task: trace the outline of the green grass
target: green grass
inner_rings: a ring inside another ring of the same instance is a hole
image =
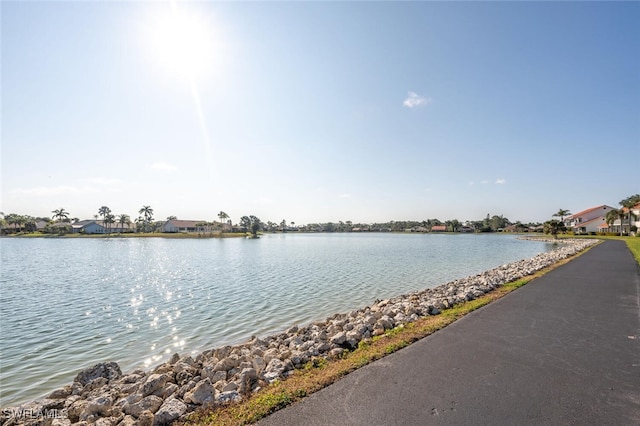
[[[638,237],[628,237],[623,239],[626,243],[629,249],[632,253],[638,264],[640,265],[640,238]]]

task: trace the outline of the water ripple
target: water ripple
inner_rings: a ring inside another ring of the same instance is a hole
[[[393,235],[389,234],[295,235],[264,236],[261,240],[69,239],[1,239],[0,357],[0,407],[40,397],[55,388],[71,382],[79,370],[101,361],[117,361],[124,370],[151,366],[169,358],[174,352],[191,353],[281,331],[293,324],[304,324],[364,306],[375,300],[433,286],[548,250],[549,246],[542,243],[518,241],[509,236],[469,235]]]

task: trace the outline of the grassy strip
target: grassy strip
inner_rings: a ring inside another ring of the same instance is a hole
[[[399,350],[443,328],[469,313],[505,296],[509,293],[580,255],[588,250],[559,262],[543,270],[519,280],[502,285],[493,291],[475,299],[443,311],[440,315],[424,317],[412,323],[398,327],[372,339],[363,340],[354,351],[345,353],[341,358],[329,361],[319,358],[309,363],[304,369],[296,370],[293,375],[285,380],[275,382],[238,403],[194,412],[186,424],[232,426],[251,424],[270,414],[331,384],[353,371],[383,357]]]
[[[632,238],[626,237],[628,238],[624,238],[624,240],[635,258],[638,264],[640,265],[640,238]]]

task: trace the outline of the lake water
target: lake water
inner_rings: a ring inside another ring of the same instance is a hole
[[[266,235],[259,239],[184,239],[138,238],[65,239],[49,238],[0,238],[1,262],[0,299],[0,408],[35,399],[72,381],[79,370],[103,361],[117,361],[124,371],[157,365],[176,353],[194,353],[228,344],[242,343],[253,335],[266,336],[295,324],[302,325],[371,304],[376,299],[382,299],[441,284],[549,250],[554,246],[547,243],[518,240],[510,235],[370,234],[282,234]]]

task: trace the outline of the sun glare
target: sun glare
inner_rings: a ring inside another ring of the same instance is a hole
[[[172,1],[169,7],[152,17],[146,29],[146,37],[151,55],[158,65],[169,72],[176,73],[183,77],[193,78],[200,77],[211,71],[216,43],[212,24],[208,21],[206,16],[198,13],[195,9],[189,9],[187,5],[177,4]]]

